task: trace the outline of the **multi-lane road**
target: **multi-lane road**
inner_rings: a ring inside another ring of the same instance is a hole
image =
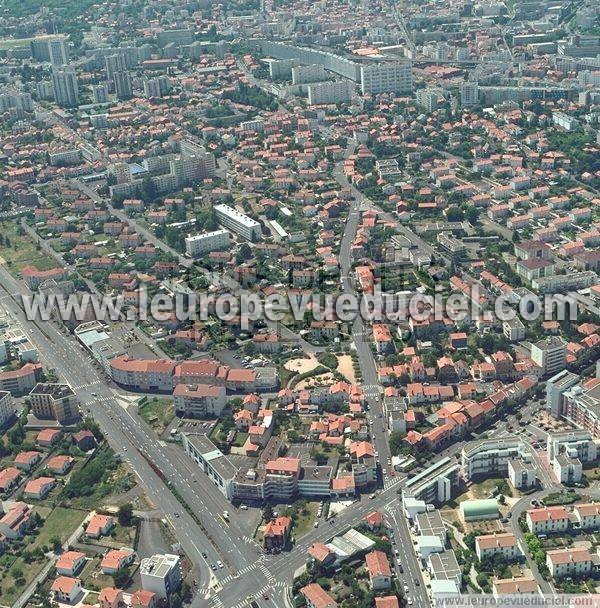
[[[363,380],[362,385],[369,408],[370,426],[372,438],[378,459],[381,464],[379,468],[384,486],[392,489],[394,493],[378,505],[385,508],[386,521],[391,530],[400,555],[394,564],[396,574],[416,608],[426,608],[429,604],[428,596],[423,582],[421,571],[414,553],[408,525],[394,491],[400,487],[398,478],[388,476],[394,474],[387,463],[391,455],[383,407],[383,388],[378,380],[377,366],[370,344],[368,325],[361,315],[357,315],[352,326],[352,335]],[[334,167],[333,174],[340,186],[350,189],[353,195],[351,206],[341,240],[339,256],[342,288],[344,292],[356,296],[357,294],[350,277],[351,267],[351,246],[355,238],[362,212],[372,207],[372,203],[350,184],[343,171],[343,160]],[[346,156],[352,153],[355,147],[351,143],[346,150]],[[403,573],[398,567],[398,562],[403,563]]]
[[[229,505],[200,469],[192,464],[182,452],[160,442],[140,418],[128,409],[126,399],[121,398],[72,337],[62,333],[54,323],[27,320],[19,305],[21,295],[28,291],[0,265],[0,296],[3,307],[25,328],[30,328],[29,337],[39,352],[42,360],[48,367],[55,368],[61,379],[69,383],[77,393],[83,408],[97,421],[112,448],[131,466],[153,502],[165,515],[187,555],[196,568],[196,579],[200,588],[207,590],[229,576],[237,574],[249,565],[254,564],[260,556],[259,547],[248,539],[238,525],[238,518],[233,515],[228,525],[218,515]],[[193,512],[195,517],[190,515],[170,488],[174,488]],[[209,566],[221,560],[226,566],[213,573]],[[197,606],[203,605],[198,593]]]
[[[40,352],[41,359],[75,389],[85,410],[97,421],[113,449],[122,456],[139,478],[149,497],[174,529],[175,535],[194,566],[198,589],[194,599],[194,606],[241,608],[253,599],[266,605],[286,606],[287,591],[295,572],[306,562],[306,550],[315,541],[327,541],[355,524],[368,512],[376,509],[385,513],[387,524],[391,527],[404,572],[397,571],[400,581],[406,586],[416,608],[430,606],[408,528],[397,494],[405,480],[403,476],[382,478],[383,487],[372,500],[365,497],[345,509],[330,523],[323,522],[299,541],[291,552],[276,556],[264,555],[252,539],[246,516],[232,508],[203,472],[178,447],[159,441],[152,430],[138,417],[134,406],[130,408],[128,398],[113,386],[74,338],[52,323],[26,320],[19,305],[21,295],[31,294],[0,265],[0,299],[5,309],[29,331],[31,340]],[[372,437],[381,465],[385,468],[390,452],[383,414],[382,388],[378,380],[376,362],[370,346],[368,325],[359,315],[352,325],[353,345],[357,353],[363,380],[362,386],[369,405]],[[334,167],[334,175],[339,184],[352,190],[353,198],[340,243],[341,286],[344,292],[357,295],[351,280],[351,246],[356,234],[362,212],[373,205],[345,179],[342,162]],[[227,509],[232,514],[228,523],[218,515]],[[225,566],[212,571],[210,566],[221,561]],[[460,449],[461,445],[454,445],[448,452]],[[354,149],[350,144],[348,154]]]

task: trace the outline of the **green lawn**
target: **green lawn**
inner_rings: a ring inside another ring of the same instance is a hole
[[[77,510],[60,507],[56,507],[47,518],[33,544],[32,548],[49,543],[51,538],[56,537],[60,538],[61,542],[65,542],[68,538],[77,528],[82,523],[86,516],[86,512]]]
[[[236,437],[232,445],[234,447],[243,447],[248,437],[248,433],[246,433],[238,431],[236,435]]]
[[[316,514],[318,510],[318,503],[312,502],[306,505],[305,509],[299,511],[294,521],[293,535],[297,541],[309,532],[314,525],[316,519]]]
[[[100,569],[101,557],[94,557],[93,559],[88,561],[85,566],[79,577],[82,582],[82,586],[93,591],[98,591],[105,587],[111,587],[115,585],[112,576],[103,574]]]
[[[138,412],[143,419],[156,430],[157,434],[161,434],[170,423],[175,415],[174,405],[172,399],[160,397],[152,397],[145,401],[142,398],[140,406],[138,404]]]
[[[44,567],[46,560],[40,561],[34,561],[28,564],[20,557],[11,563],[11,556],[6,555],[1,563],[4,576],[0,577],[0,606],[12,606],[26,587]],[[84,512],[58,507],[48,516],[37,535],[27,549],[31,550],[49,543],[51,538],[58,537],[63,543],[73,533],[83,520],[85,516]],[[17,581],[13,573],[22,574]],[[10,563],[10,567],[7,574],[5,569]]]
[[[43,568],[45,561],[41,562],[33,562],[29,564],[25,563],[22,558],[18,558],[13,562],[9,571],[4,574],[0,581],[0,606],[11,607],[20,596],[26,587],[38,574]],[[23,575],[16,579],[13,573],[18,573]]]
[[[38,250],[35,242],[27,235],[21,232],[22,230],[15,221],[9,222],[0,222],[0,233],[5,239],[8,238],[9,242],[8,247],[4,239],[0,245],[0,263],[6,263],[7,268],[14,277],[18,277],[20,269],[27,265],[32,265],[41,270],[46,270],[57,267],[57,265],[54,259]]]

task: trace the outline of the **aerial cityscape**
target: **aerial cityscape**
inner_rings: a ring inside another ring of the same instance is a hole
[[[426,608],[458,606],[600,606],[600,3],[590,0],[46,0],[0,1],[0,608]]]

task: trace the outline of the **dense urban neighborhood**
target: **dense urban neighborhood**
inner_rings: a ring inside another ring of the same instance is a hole
[[[378,608],[508,605],[582,605],[600,595],[600,6],[591,0],[424,0],[225,0],[3,1],[0,5],[0,608]]]

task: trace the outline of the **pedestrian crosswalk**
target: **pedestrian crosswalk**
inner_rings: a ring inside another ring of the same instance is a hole
[[[270,597],[277,590],[285,590],[288,586],[285,581],[278,581],[264,586],[260,589],[251,593],[247,598],[239,601],[235,604],[225,606],[223,600],[218,596],[211,597],[210,606],[213,608],[246,608],[251,605],[252,601],[261,598]],[[283,603],[275,603],[272,605],[283,606]]]
[[[365,395],[370,396],[378,396],[381,392],[381,386],[372,384],[362,385],[363,392]]]
[[[257,545],[258,547],[258,543],[251,537],[247,536],[242,536],[242,541],[247,544],[253,545]]]
[[[89,383],[78,385],[72,387],[74,391],[77,391],[85,389],[89,389],[98,386],[102,386],[103,384],[100,380],[96,380],[96,381]]]
[[[393,487],[397,485],[401,482],[403,478],[398,477],[390,478],[389,477],[384,479],[384,489],[387,489]]]
[[[262,564],[259,567],[259,568],[268,581],[271,582],[275,580],[274,576],[273,575],[266,565]]]
[[[267,580],[271,581],[274,577],[264,563],[265,557],[261,556],[257,561],[246,566],[236,573],[235,574],[231,574],[222,579],[219,579],[216,585],[212,588],[213,592],[221,590],[227,586],[227,584],[254,570],[259,569],[263,574]]]

